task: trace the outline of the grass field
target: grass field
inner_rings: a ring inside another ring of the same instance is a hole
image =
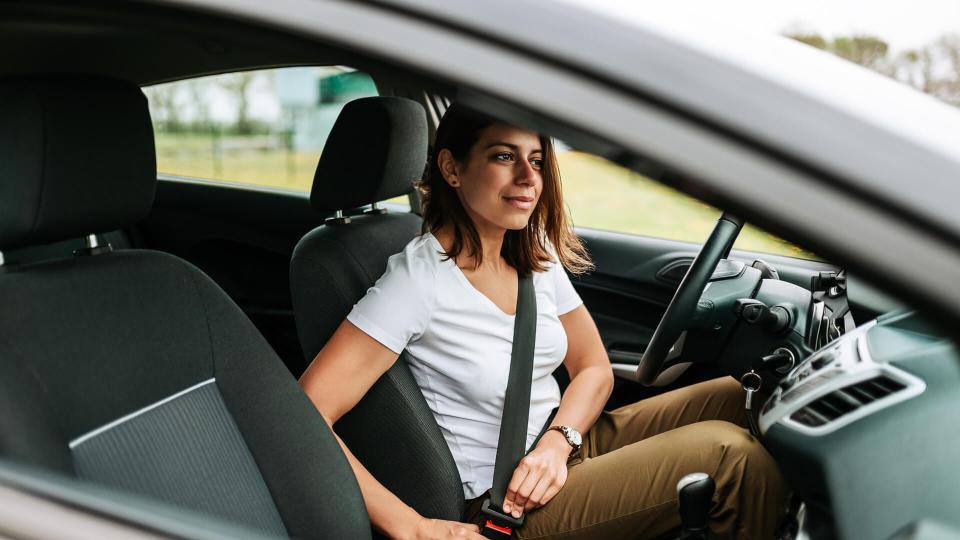
[[[718,210],[624,168],[592,155],[574,151],[566,151],[558,154],[565,198],[575,225],[585,227],[701,243],[706,239],[720,214]],[[163,173],[261,185],[301,191],[309,191],[319,153],[276,149],[276,141],[266,138],[216,138],[205,135],[174,135],[158,133],[156,140],[159,171]],[[803,258],[816,258],[815,255],[748,225],[737,240],[736,248]]]

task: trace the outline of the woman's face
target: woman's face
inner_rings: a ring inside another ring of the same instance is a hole
[[[501,229],[521,229],[525,227],[539,199],[543,185],[542,172],[543,152],[538,135],[534,132],[505,124],[495,124],[483,130],[477,142],[473,145],[465,162],[456,162],[448,150],[442,150],[437,158],[445,179],[457,192],[462,204],[478,230]]]

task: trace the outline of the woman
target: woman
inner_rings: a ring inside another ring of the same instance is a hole
[[[456,105],[447,111],[437,131],[436,151],[421,187],[424,203],[424,233],[390,259],[386,272],[354,308],[303,375],[301,384],[330,426],[350,410],[406,348],[413,373],[447,441],[463,481],[469,524],[423,518],[382,486],[340,442],[356,474],[373,526],[393,538],[479,538],[479,507],[491,484],[512,340],[519,274],[533,273],[538,315],[527,444],[536,442],[512,475],[503,510],[515,516],[527,514],[525,525],[515,533],[518,538],[627,538],[660,536],[679,526],[675,482],[690,472],[709,472],[718,484],[710,525],[722,537],[771,538],[783,492],[776,466],[758,442],[733,423],[744,425],[743,392],[732,378],[719,379],[684,388],[610,412],[602,411],[613,386],[612,370],[596,327],[562,267],[578,273],[591,268],[584,248],[567,223],[554,150],[549,139]],[[562,396],[551,374],[562,362],[572,379]],[[564,431],[583,433],[583,447],[576,454]],[[555,407],[551,428],[536,439]],[[394,315],[402,305],[404,317]]]

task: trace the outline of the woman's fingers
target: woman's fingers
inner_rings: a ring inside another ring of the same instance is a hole
[[[528,508],[528,502],[535,491],[541,484],[548,484],[552,482],[552,475],[549,470],[538,470],[533,470],[528,474],[518,490],[514,499],[515,507],[522,512]]]
[[[545,475],[530,494],[526,503],[524,511],[528,511],[540,507],[546,504],[558,493],[565,483],[567,474],[566,469],[559,469],[556,473]]]
[[[529,473],[529,469],[523,459],[516,469],[507,488],[507,492],[504,499],[503,512],[512,514],[515,508],[522,509],[522,505],[516,504],[515,501],[517,496],[517,492]]]
[[[532,453],[522,459],[509,483],[502,511],[518,517],[524,512],[541,506],[554,497],[566,481],[566,463],[562,461],[552,460],[549,455],[543,456]]]
[[[541,505],[541,497],[556,480],[558,472],[554,470],[556,464],[546,457],[531,453],[521,461],[528,473],[520,485],[513,500],[513,506],[519,513]],[[565,467],[565,464],[560,464],[559,467]],[[517,517],[517,513],[512,513]]]
[[[545,503],[544,498],[548,490],[553,486],[554,482],[548,480],[547,476],[541,478],[541,481],[535,486],[527,500],[523,510],[526,512],[541,506]]]
[[[549,487],[544,495],[541,500],[541,505],[544,505],[551,501],[559,492],[563,486],[563,482],[555,481],[554,484]]]
[[[569,473],[565,465],[559,469],[553,483],[549,487],[547,491],[540,501],[542,505],[547,503],[562,489],[566,482]]]

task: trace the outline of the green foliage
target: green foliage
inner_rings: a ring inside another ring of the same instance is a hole
[[[904,51],[891,58],[889,44],[878,37],[866,35],[839,36],[829,40],[818,34],[804,33],[793,33],[786,36],[797,41],[829,52],[865,67],[894,78],[953,106],[960,106],[960,35],[954,34],[944,35],[931,44],[920,49]]]
[[[795,40],[822,50],[828,49],[829,43],[820,34],[795,34],[787,36]]]
[[[889,49],[889,45],[884,41],[878,38],[870,36],[853,36],[851,37],[838,37],[834,39],[831,45],[830,50],[839,56],[866,67],[876,67],[881,65],[886,59]]]
[[[818,34],[791,34],[787,37],[814,47],[830,52],[855,63],[887,74],[891,71],[888,57],[889,47],[888,43],[878,37],[866,35],[840,36],[829,40]]]

